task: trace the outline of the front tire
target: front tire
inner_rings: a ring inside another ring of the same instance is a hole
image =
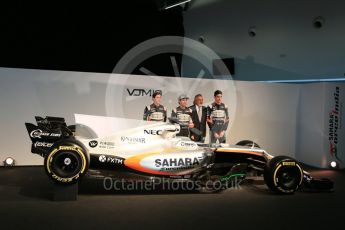
[[[55,144],[50,153],[46,155],[44,162],[45,169],[49,177],[55,182],[61,184],[73,184],[77,182],[84,176],[88,169],[89,165],[89,158],[86,149],[81,146],[83,145],[74,140],[65,140]]]
[[[264,170],[264,178],[265,182],[270,189],[275,192],[279,194],[292,194],[299,189],[303,181],[303,170],[301,166],[297,161],[290,157],[284,156],[277,156],[268,161],[266,166]]]

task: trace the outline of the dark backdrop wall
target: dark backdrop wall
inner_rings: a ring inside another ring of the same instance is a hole
[[[0,47],[0,67],[10,67],[77,71],[98,72],[110,73],[119,59],[130,49],[141,42],[154,37],[166,35],[184,36],[182,8],[176,7],[169,10],[159,11],[154,0],[111,1],[98,1],[78,3],[74,1],[39,1],[7,0],[1,2],[0,25],[1,30]],[[168,67],[165,73],[163,67],[161,75],[173,75]],[[160,66],[159,60],[155,60],[155,65]]]

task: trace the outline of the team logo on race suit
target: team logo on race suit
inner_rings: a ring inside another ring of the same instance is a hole
[[[161,112],[154,112],[150,114],[151,120],[155,120],[159,121],[164,119],[164,114]]]
[[[97,147],[98,143],[96,140],[93,140],[89,142],[89,146],[92,148],[93,148]]]
[[[34,138],[38,138],[40,139],[43,137],[41,136],[46,137],[59,137],[62,135],[60,134],[54,133],[44,132],[40,129],[36,129],[38,130],[34,130],[30,133],[30,137]]]
[[[181,122],[189,122],[191,118],[189,114],[178,113],[177,116],[178,120]]]
[[[215,118],[224,118],[225,116],[226,115],[224,110],[214,110],[213,112],[212,110],[211,116]]]

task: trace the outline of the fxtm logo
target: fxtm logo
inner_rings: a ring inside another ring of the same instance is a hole
[[[129,95],[130,96],[134,96],[138,97],[143,96],[151,96],[157,91],[162,92],[161,90],[157,90],[151,89],[148,90],[144,89],[128,89],[127,87],[127,91]]]
[[[93,148],[97,147],[98,143],[96,140],[92,140],[94,141],[90,141],[89,144],[90,147]]]
[[[162,134],[162,130],[144,130],[144,134],[153,135],[161,135]]]
[[[104,155],[100,155],[102,156],[99,156],[99,161],[102,163],[120,164],[123,164],[123,159],[122,159],[115,157],[108,156],[108,157]]]

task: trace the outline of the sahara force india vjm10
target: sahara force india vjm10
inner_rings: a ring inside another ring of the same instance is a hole
[[[304,171],[301,164],[289,156],[272,156],[252,141],[242,141],[232,146],[223,144],[217,145],[211,145],[193,142],[189,138],[176,136],[181,130],[177,120],[169,119],[169,123],[149,123],[142,126],[127,130],[105,137],[98,138],[90,128],[82,125],[75,125],[67,126],[64,118],[50,117],[35,117],[37,124],[25,123],[26,127],[32,142],[31,152],[44,157],[44,166],[47,174],[54,182],[67,185],[78,182],[89,171],[99,171],[106,170],[126,174],[139,175],[151,180],[155,178],[165,178],[171,181],[188,181],[199,182],[203,187],[204,191],[219,191],[235,181],[244,181],[247,175],[263,176],[265,183],[272,191],[282,194],[291,194],[301,188],[307,188],[308,190],[333,191],[333,182],[327,179],[315,179],[308,172]],[[198,130],[190,130],[198,135]],[[217,189],[212,185],[217,183]]]

